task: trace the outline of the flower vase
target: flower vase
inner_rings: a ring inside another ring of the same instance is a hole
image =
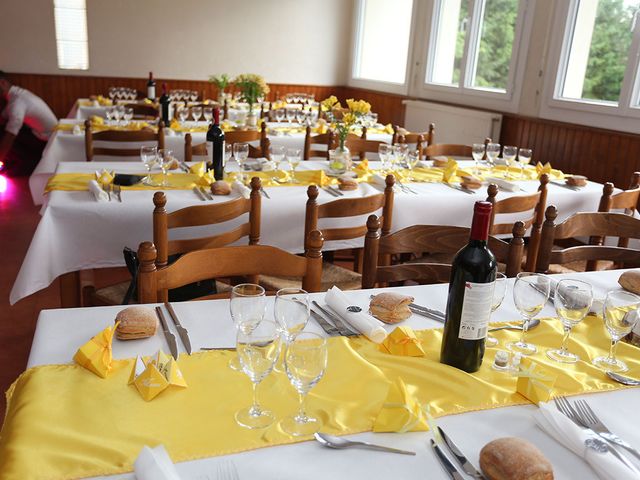
[[[333,175],[341,175],[350,170],[352,162],[350,152],[348,148],[343,146],[344,147],[339,147],[334,150],[329,150],[329,173]]]
[[[246,127],[250,129],[255,129],[257,128],[258,116],[256,113],[251,112],[247,115],[246,120]]]

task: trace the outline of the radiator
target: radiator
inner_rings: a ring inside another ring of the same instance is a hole
[[[473,143],[482,143],[486,137],[492,138],[495,142],[499,142],[502,115],[493,113],[415,100],[403,100],[406,107],[404,127],[411,132],[426,132],[430,123],[435,123],[435,142],[439,143],[471,145]]]

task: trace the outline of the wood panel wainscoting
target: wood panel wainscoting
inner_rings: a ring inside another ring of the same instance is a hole
[[[533,161],[551,162],[553,166],[567,172],[586,175],[592,180],[600,182],[612,181],[617,186],[626,188],[633,172],[640,169],[640,135],[510,114],[503,114],[500,142],[507,145],[514,145],[532,148],[534,152]],[[119,86],[135,88],[142,92],[146,89],[146,78],[99,77],[70,75],[48,75],[11,73],[10,77],[14,83],[30,90],[43,98],[51,107],[58,117],[65,117],[76,99],[100,93],[105,94],[110,86]],[[402,101],[412,97],[346,86],[334,86],[270,84],[271,91],[267,99],[272,100],[287,93],[297,92],[314,94],[318,101],[335,94],[342,102],[347,98],[363,99],[371,103],[382,123],[403,124],[405,111]],[[188,89],[200,91],[208,98],[217,98],[217,88],[207,81],[158,79],[156,81],[158,87],[165,81],[170,89]]]

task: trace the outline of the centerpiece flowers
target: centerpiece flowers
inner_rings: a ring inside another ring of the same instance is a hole
[[[223,74],[215,75],[210,76],[209,81],[217,87],[218,91],[218,100],[220,104],[223,104],[225,99],[225,90],[230,83],[230,79],[228,74],[224,73]]]
[[[338,138],[339,144],[338,148],[329,151],[330,161],[329,167],[332,174],[342,174],[351,168],[351,158],[349,150],[345,145],[346,139],[355,126],[361,125],[363,119],[371,110],[371,106],[367,101],[350,99],[346,100],[347,108],[344,109],[336,97],[333,95],[321,102],[321,109],[326,112],[327,119],[331,122],[331,128],[335,129]]]
[[[260,103],[269,92],[270,90],[263,77],[256,74],[240,74],[235,78],[233,82],[240,94],[240,99],[249,105],[249,114],[247,120],[247,124],[251,126],[257,126],[257,117],[253,112],[253,108],[256,103]]]

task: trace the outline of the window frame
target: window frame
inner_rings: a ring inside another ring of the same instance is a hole
[[[53,10],[54,32],[54,37],[56,48],[56,65],[59,70],[89,71],[90,67],[88,21],[87,1],[84,0],[84,8],[80,9],[81,8],[60,7],[56,5],[56,0],[52,0],[51,5]],[[69,40],[61,38],[61,32],[58,31],[58,22],[56,10],[80,10],[84,11],[85,34],[86,34],[84,41],[74,40]],[[72,42],[85,45],[86,62],[82,67],[72,66],[62,66],[60,51],[60,42]]]

